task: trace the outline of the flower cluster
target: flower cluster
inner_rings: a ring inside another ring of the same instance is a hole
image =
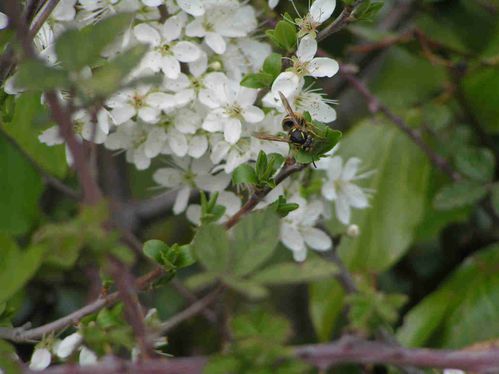
[[[282,133],[281,121],[286,111],[279,96],[282,92],[296,112],[309,112],[313,119],[325,123],[330,123],[336,119],[336,112],[320,90],[307,83],[316,78],[334,76],[339,70],[338,62],[328,57],[317,57],[316,31],[334,12],[335,0],[315,0],[306,15],[295,20],[298,38],[296,53],[283,57],[290,67],[278,75],[267,92],[259,95],[259,90],[240,86],[244,75],[259,72],[272,47],[261,40],[255,8],[244,0],[68,0],[60,3],[35,38],[35,45],[40,56],[51,65],[57,66],[57,57],[54,50],[54,39],[67,27],[82,27],[99,21],[117,12],[134,12],[136,16],[126,33],[104,52],[103,58],[113,57],[135,44],[148,44],[149,50],[130,78],[134,79],[153,74],[162,78],[160,85],[143,85],[116,93],[104,103],[97,116],[97,126],[92,121],[92,116],[83,109],[73,114],[74,128],[79,140],[94,142],[116,152],[125,152],[127,160],[141,170],[149,168],[153,159],[158,158],[168,164],[154,172],[153,180],[163,188],[178,191],[174,207],[175,215],[185,212],[194,225],[200,222],[200,205],[189,205],[191,191],[220,192],[218,204],[223,205],[226,213],[219,220],[224,221],[241,206],[241,199],[230,184],[231,174],[240,164],[255,161],[260,151],[289,155],[288,144],[263,140],[254,136],[257,132],[272,135]],[[320,218],[330,218],[329,201],[334,201],[337,218],[346,225],[350,220],[350,208],[365,208],[368,204],[366,191],[354,185],[360,160],[348,160],[344,165],[340,155],[323,159],[313,171],[322,187],[304,198],[300,176],[295,176],[271,193],[261,207],[282,195],[289,201],[298,203],[300,207],[282,220],[281,241],[292,251],[295,259],[301,261],[305,259],[307,248],[323,251],[333,247],[330,238],[315,226]],[[56,127],[44,131],[38,139],[49,146],[64,143]],[[5,85],[6,92],[16,95],[15,74]],[[89,67],[80,73],[92,75]],[[273,8],[279,1],[268,1]],[[72,161],[68,152],[68,163]]]

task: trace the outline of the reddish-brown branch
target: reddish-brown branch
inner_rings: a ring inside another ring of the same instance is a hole
[[[118,289],[118,293],[120,298],[123,302],[125,310],[125,318],[132,328],[140,350],[140,356],[143,358],[150,358],[154,356],[154,350],[148,335],[144,320],[144,314],[140,302],[138,298],[133,275],[129,271],[128,267],[116,258],[110,258],[109,265],[110,272],[115,282]]]
[[[259,190],[252,194],[246,203],[242,206],[240,210],[233,215],[225,224],[225,228],[229,229],[235,225],[242,217],[250,212],[255,208],[258,203],[262,201],[265,196],[273,189],[269,187],[265,187],[264,189]],[[278,185],[285,179],[291,175],[304,169],[308,165],[295,163],[293,159],[288,159],[284,166],[275,178],[275,184]]]
[[[58,331],[67,327],[78,323],[83,317],[96,312],[103,308],[115,304],[119,299],[119,295],[117,291],[104,297],[102,297],[70,314],[47,324],[31,329],[26,329],[22,327],[18,328],[0,328],[0,338],[6,339],[15,342],[27,342],[42,338],[52,332]],[[165,274],[163,269],[159,267],[136,280],[136,290],[144,290]]]
[[[338,17],[330,24],[319,33],[317,38],[319,42],[328,37],[332,34],[339,31],[345,27],[354,20],[353,14],[355,10],[360,4],[364,2],[364,0],[356,0],[352,5],[346,5]]]
[[[386,364],[427,368],[454,368],[476,373],[499,373],[499,349],[494,349],[479,351],[427,349],[407,349],[380,342],[368,341],[358,337],[347,335],[332,343],[300,346],[294,348],[295,356],[322,370],[341,364],[348,363],[373,364]],[[208,358],[198,356],[189,358],[179,358],[167,360],[150,360],[143,363],[134,363],[122,361],[115,359],[107,359],[93,367],[81,367],[70,365],[49,368],[46,373],[56,374],[71,373],[114,373],[119,372],[180,374],[186,373],[193,374],[202,373],[203,368],[206,364]]]

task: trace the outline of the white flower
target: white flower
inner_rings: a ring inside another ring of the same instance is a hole
[[[220,191],[226,188],[230,181],[230,176],[224,173],[220,173],[216,175],[211,174],[213,166],[207,157],[198,160],[180,159],[175,159],[175,167],[165,168],[158,169],[153,176],[154,181],[160,185],[172,189],[179,189],[177,194],[173,209],[174,214],[180,214],[186,209],[191,191],[191,189],[199,189],[210,192]]]
[[[224,223],[231,217],[240,209],[242,205],[241,200],[235,193],[228,191],[220,191],[216,203],[216,204],[225,207],[225,211],[224,213],[217,222],[220,223]],[[190,221],[196,225],[201,225],[201,205],[197,204],[193,204],[188,207],[186,212],[186,216]]]
[[[221,56],[224,68],[228,77],[234,80],[240,81],[245,74],[260,70],[266,57],[272,52],[270,45],[253,39],[253,38],[246,37],[246,38],[229,39],[225,53]]]
[[[84,25],[86,25],[98,22],[112,14],[116,13],[115,5],[120,1],[118,0],[78,0],[82,10],[78,15],[78,20]]]
[[[275,8],[278,5],[279,1],[280,0],[268,0],[268,4],[271,9]]]
[[[51,362],[51,355],[50,351],[46,348],[35,348],[35,349],[31,357],[29,368],[32,370],[39,371],[43,370],[49,366]]]
[[[359,229],[358,225],[352,224],[353,225],[349,225],[346,231],[346,234],[351,237],[354,238],[358,237],[360,233],[360,229]]]
[[[295,111],[302,112],[308,111],[313,119],[321,122],[328,123],[336,120],[336,112],[330,105],[336,101],[327,99],[324,94],[320,93],[320,89],[311,89],[303,88],[304,80],[300,78],[292,72],[286,72],[280,74],[276,79],[273,84],[270,92],[265,95],[262,101],[268,107],[272,107],[277,109],[281,112],[285,111],[284,107],[278,92],[283,92],[291,106]]]
[[[160,25],[156,28],[146,23],[142,23],[134,27],[133,32],[136,38],[140,41],[151,45],[152,50],[148,52],[142,63],[156,72],[160,70],[169,78],[175,79],[179,76],[181,71],[180,62],[186,63],[195,61],[201,57],[201,50],[196,44],[186,41],[178,41],[183,27],[186,20],[184,12],[167,19],[163,25]]]
[[[296,261],[304,261],[306,257],[308,247],[318,251],[324,251],[332,248],[332,242],[330,237],[322,231],[314,227],[323,211],[323,204],[317,200],[309,203],[304,199],[294,194],[288,201],[299,204],[299,208],[291,212],[282,220],[280,232],[280,241],[293,252],[293,256]]]
[[[339,64],[333,59],[326,57],[314,57],[317,51],[317,41],[311,36],[307,35],[300,40],[296,53],[296,57],[293,58],[293,71],[300,77],[306,76],[319,77],[331,77],[337,73],[339,69]]]
[[[6,28],[8,25],[8,19],[7,15],[1,12],[0,13],[0,30]]]
[[[337,218],[344,224],[349,224],[351,212],[351,207],[361,209],[368,207],[368,197],[367,192],[353,183],[354,181],[365,178],[370,174],[356,175],[361,161],[356,158],[350,158],[343,166],[343,160],[339,155],[331,158],[324,158],[317,163],[318,169],[325,169],[327,177],[323,183],[321,191],[325,199],[331,201],[335,201],[335,209]]]
[[[264,117],[263,111],[259,108],[253,105],[258,91],[240,86],[238,82],[229,80],[223,73],[210,73],[204,80],[206,88],[200,91],[198,99],[212,111],[207,116],[203,123],[203,128],[208,131],[213,132],[223,131],[225,140],[231,144],[235,144],[241,138],[242,126],[241,121],[244,120],[250,123],[260,122]]]
[[[150,7],[156,7],[160,5],[164,4],[164,0],[141,0],[144,5]]]
[[[77,332],[68,336],[61,341],[56,350],[56,354],[59,358],[64,359],[70,356],[81,344],[83,340],[82,335]]]
[[[71,21],[75,18],[76,12],[75,6],[76,4],[76,0],[67,0],[59,2],[59,3],[54,10],[51,15],[52,18],[58,21]]]
[[[159,144],[155,143],[152,144],[147,142],[150,133],[156,129],[154,126],[130,121],[118,127],[116,131],[108,136],[104,144],[109,150],[126,150],[126,158],[128,162],[134,163],[138,170],[146,170],[150,165],[152,159],[148,155],[154,154],[158,155],[164,143]]]
[[[315,37],[316,31],[318,27],[328,19],[332,14],[336,6],[336,0],[316,0],[311,6],[306,16],[298,21],[298,25],[300,28],[299,36],[309,34]]]
[[[182,10],[191,15],[196,17],[199,16],[203,15],[205,12],[205,8],[203,5],[203,0],[176,0],[177,4]]]
[[[466,372],[462,370],[456,369],[444,369],[443,372],[443,374],[466,374]]]
[[[211,139],[212,147],[210,157],[211,161],[215,164],[219,164],[225,159],[225,164],[217,166],[215,170],[223,169],[229,175],[238,166],[248,161],[252,158],[251,143],[247,138],[241,138],[238,142],[233,144],[226,141],[216,133]]]
[[[106,105],[111,108],[111,116],[118,126],[128,121],[136,115],[143,121],[147,123],[154,123],[158,122],[160,114],[162,110],[169,111],[175,106],[174,96],[161,92],[154,92],[150,91],[150,87],[144,86],[134,89],[126,90],[122,91],[109,100]]]
[[[79,364],[82,366],[93,365],[97,363],[97,358],[98,360],[96,353],[91,350],[85,346],[82,346],[80,351],[79,358]]]
[[[250,6],[232,6],[229,4],[224,4],[220,6],[212,8],[202,16],[195,19],[186,26],[186,36],[199,37],[203,38],[206,43],[215,53],[220,54],[224,53],[226,49],[226,43],[223,37],[239,38],[245,36],[256,28],[257,24],[254,8]]]

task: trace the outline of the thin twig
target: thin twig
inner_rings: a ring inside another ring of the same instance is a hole
[[[6,339],[15,342],[31,342],[53,332],[58,331],[67,327],[78,323],[83,317],[96,312],[103,308],[115,304],[119,299],[119,295],[117,291],[104,297],[102,297],[68,315],[44,325],[31,329],[27,329],[22,327],[16,328],[0,328],[0,338]],[[143,290],[147,288],[155,281],[165,274],[164,270],[159,267],[136,280],[136,290]]]
[[[110,272],[115,281],[116,285],[118,289],[118,293],[124,305],[125,317],[130,326],[131,326],[140,349],[140,356],[146,360],[155,356],[154,350],[147,332],[146,326],[144,322],[144,314],[140,302],[138,298],[133,275],[129,271],[128,267],[116,258],[110,258],[109,264]]]
[[[43,6],[34,18],[31,24],[29,34],[31,38],[34,38],[45,22],[61,0],[47,0]]]
[[[265,188],[257,191],[253,194],[251,196],[246,203],[242,206],[240,210],[233,215],[225,224],[225,228],[229,229],[235,225],[242,217],[252,211],[257,204],[262,201],[265,196],[273,189],[269,187],[265,187]],[[275,184],[278,185],[285,179],[291,175],[302,170],[308,166],[307,164],[303,164],[295,163],[293,159],[288,159],[285,165],[277,175],[275,178]]]
[[[356,8],[366,0],[357,0],[351,5],[346,4],[344,8],[338,17],[318,34],[317,40],[321,41],[334,33],[339,31],[348,25],[353,19],[353,14]]]
[[[218,297],[223,288],[222,286],[219,286],[205,296],[194,303],[182,311],[161,324],[161,326],[157,329],[158,334],[164,334],[170,331],[179,324],[188,319],[202,312],[207,307],[213,303]]]

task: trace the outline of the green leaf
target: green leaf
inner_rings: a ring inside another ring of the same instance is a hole
[[[225,284],[237,292],[253,300],[258,300],[264,298],[268,295],[267,289],[259,284],[250,280],[246,280],[228,275],[222,276],[222,279]]]
[[[378,123],[375,127],[368,120],[350,131],[342,141],[339,153],[345,160],[349,157],[358,157],[363,161],[362,170],[375,170],[374,174],[362,185],[375,191],[370,201],[370,208],[363,210],[353,210],[351,221],[356,223],[360,229],[360,236],[354,239],[343,239],[338,249],[340,256],[351,270],[360,271],[383,271],[393,264],[406,252],[413,240],[416,230],[424,215],[424,206],[429,180],[430,166],[426,157],[412,141],[391,124]],[[332,221],[329,226],[332,230],[336,229],[338,223]]]
[[[272,76],[274,80],[280,73],[282,69],[282,57],[281,55],[276,53],[271,53],[265,60],[263,64],[263,72],[268,74]]]
[[[384,2],[375,2],[371,3],[370,1],[365,1],[358,7],[354,14],[355,18],[360,21],[373,21],[375,16],[379,13],[384,4]]]
[[[468,259],[455,270],[441,286],[417,305],[406,315],[404,322],[397,335],[403,345],[414,346],[425,346],[429,344],[451,348],[461,348],[480,341],[496,338],[499,330],[499,277],[497,277],[497,264],[499,264],[499,245],[496,243],[482,250]]]
[[[144,254],[148,257],[152,259],[159,264],[163,266],[163,256],[169,251],[169,247],[162,241],[153,239],[148,241],[144,243],[143,250]]]
[[[193,240],[192,245],[193,253],[200,263],[209,271],[216,273],[223,274],[229,270],[229,243],[225,229],[221,225],[211,224],[201,226],[198,230]]]
[[[307,164],[319,160],[322,156],[333,148],[339,141],[342,136],[341,132],[337,130],[334,130],[323,124],[314,121],[314,132],[318,135],[314,137],[311,149],[307,151],[297,148],[293,149],[293,156],[298,163]]]
[[[46,251],[43,261],[47,264],[67,269],[72,268],[77,260],[79,256],[80,251],[85,244],[85,234],[78,222],[70,221],[68,223],[60,224],[48,224],[41,227],[35,234],[33,243],[43,245]]]
[[[499,72],[497,68],[481,68],[472,73],[466,75],[463,79],[463,88],[465,99],[469,104],[476,120],[490,132],[499,133],[499,95],[496,94],[499,83]]]
[[[270,208],[262,211],[258,211],[244,217],[233,229],[233,238],[231,241],[233,263],[231,267],[233,273],[239,276],[243,276],[257,269],[267,260],[272,256],[279,240],[277,233],[279,230],[279,218]]]
[[[140,44],[130,48],[119,55],[102,66],[96,71],[91,79],[82,83],[84,90],[89,93],[91,97],[106,98],[121,88],[124,80],[140,62],[144,57],[149,47],[145,45]]]
[[[423,102],[441,88],[446,75],[445,69],[439,66],[432,65],[429,61],[421,57],[419,57],[400,47],[394,47],[388,50],[380,72],[376,76],[371,86],[373,91],[380,100],[392,108],[406,108],[411,105]],[[411,74],[406,73],[410,70]]]
[[[56,89],[67,89],[70,85],[68,74],[65,71],[47,66],[44,62],[37,60],[29,60],[21,64],[21,65],[16,76],[16,85],[24,88],[28,90],[44,91]]]
[[[8,233],[16,235],[26,232],[32,225],[39,215],[38,201],[43,190],[42,182],[40,177],[26,159],[11,145],[6,141],[4,136],[0,132],[0,182],[0,205],[1,209],[0,220],[0,232]]]
[[[203,289],[211,285],[218,277],[217,273],[206,272],[202,272],[189,277],[185,282],[185,286],[191,290],[198,291]]]
[[[1,124],[3,130],[21,146],[24,152],[46,172],[60,178],[65,176],[68,168],[65,156],[65,150],[63,145],[50,147],[41,143],[38,139],[41,130],[50,127],[47,122],[48,114],[46,107],[40,101],[40,97],[39,93],[24,93],[17,98],[14,114],[11,122],[7,123]]]
[[[285,343],[291,334],[291,327],[289,321],[281,317],[275,315],[263,310],[255,310],[250,312],[234,317],[230,323],[231,332],[232,332],[235,339],[261,338],[274,344]]]
[[[265,173],[268,165],[267,162],[267,157],[264,151],[260,151],[258,155],[257,160],[255,166],[255,170],[257,178],[261,181],[264,176]]]
[[[491,200],[492,206],[497,215],[499,215],[499,184],[495,184],[492,189],[491,194]]]
[[[276,26],[274,30],[273,37],[276,42],[277,40],[278,46],[288,51],[292,51],[295,47],[297,42],[297,36],[296,29],[294,25],[288,22],[284,21],[279,21]]]
[[[444,186],[437,194],[433,202],[434,208],[441,210],[453,209],[470,205],[483,198],[487,192],[487,186],[484,185],[478,182],[470,181],[461,181],[450,185]]]
[[[465,148],[456,154],[456,166],[459,171],[473,180],[484,182],[488,182],[492,179],[494,175],[495,159],[493,153],[487,149],[483,148]]]
[[[320,342],[325,342],[330,341],[336,322],[342,311],[344,306],[344,299],[345,293],[342,286],[335,279],[328,279],[309,284],[309,314],[317,336]]]
[[[232,182],[234,185],[245,184],[257,184],[258,180],[255,170],[253,167],[247,164],[242,164],[235,169],[232,174]]]
[[[121,13],[110,17],[94,25],[90,25],[80,30],[76,29],[70,29],[64,32],[56,41],[55,49],[58,58],[66,69],[74,71],[78,71],[87,66],[92,66],[97,63],[104,49],[114,41],[120,33],[130,26],[133,18],[133,14]]]
[[[10,298],[26,284],[32,277],[41,263],[44,250],[43,246],[30,246],[28,249],[21,251],[16,244],[8,235],[0,234],[0,283],[3,287],[0,287],[0,303],[6,301]]]
[[[269,74],[260,72],[262,73],[250,73],[245,75],[241,81],[240,85],[245,87],[257,89],[262,88],[270,87],[275,77]]]
[[[180,269],[183,268],[190,266],[196,262],[195,258],[194,258],[191,245],[183,245],[178,247],[178,251],[177,258],[175,262],[176,267]]]
[[[337,272],[337,268],[335,264],[318,258],[310,259],[302,263],[282,263],[270,266],[256,273],[251,279],[255,282],[268,285],[291,284],[308,282],[333,277]]]

